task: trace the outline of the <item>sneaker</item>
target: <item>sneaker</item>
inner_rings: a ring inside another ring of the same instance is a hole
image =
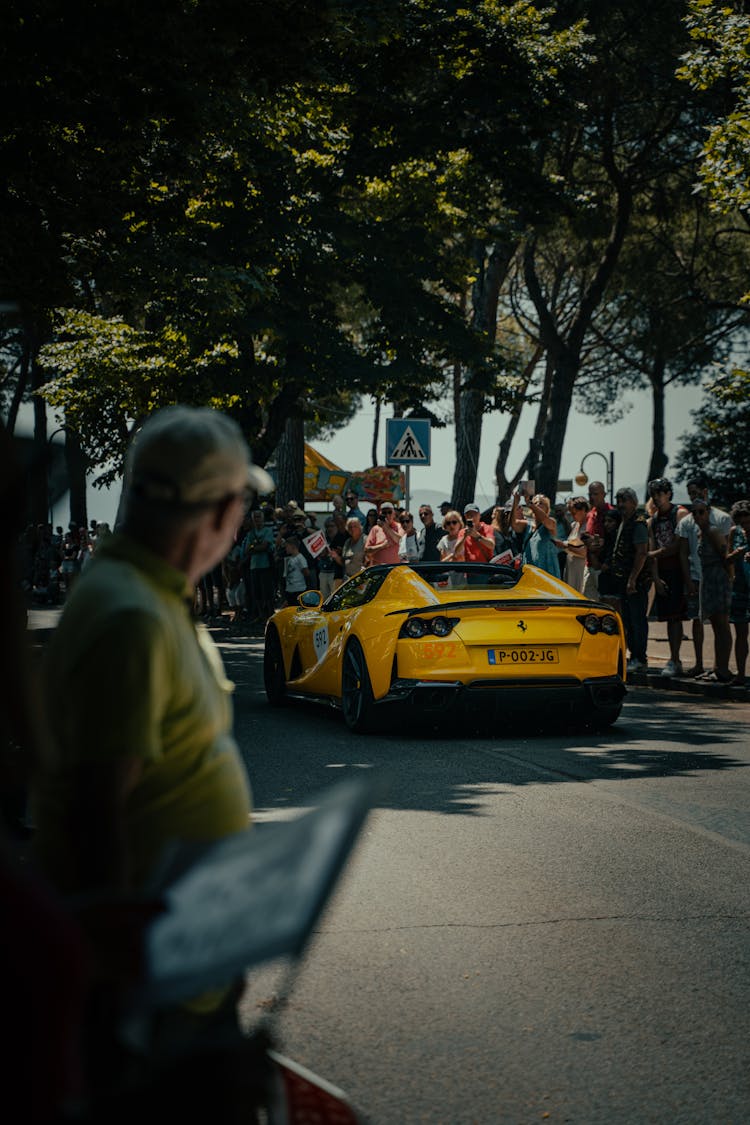
[[[635,658],[631,658],[627,664],[627,673],[646,672],[648,669],[647,664]]]
[[[675,677],[682,676],[684,675],[682,663],[669,660],[661,671],[661,677]]]

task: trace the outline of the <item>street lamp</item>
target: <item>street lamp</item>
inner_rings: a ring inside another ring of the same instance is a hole
[[[53,524],[53,510],[54,506],[52,498],[52,477],[53,473],[52,456],[52,448],[53,440],[58,433],[67,433],[67,426],[61,425],[50,434],[47,439],[47,446],[48,450],[46,471],[47,473],[47,489],[48,493],[47,500],[50,526]]]
[[[600,457],[604,460],[606,468],[606,482],[607,490],[610,495],[610,501],[614,504],[614,452],[610,451],[608,459],[605,454],[597,451],[593,451],[586,454],[582,457],[579,473],[575,477],[576,484],[582,486],[588,483],[589,478],[584,469],[585,461],[592,456]]]

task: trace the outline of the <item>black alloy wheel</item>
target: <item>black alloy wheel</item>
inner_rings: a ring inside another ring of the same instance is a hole
[[[344,655],[342,673],[342,709],[345,721],[349,729],[357,733],[366,733],[372,730],[373,724],[374,701],[371,683],[363,650],[357,639],[353,638],[347,645]]]

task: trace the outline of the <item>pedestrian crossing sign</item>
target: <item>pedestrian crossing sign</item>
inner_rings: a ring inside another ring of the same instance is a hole
[[[422,465],[426,466],[430,464],[430,449],[431,423],[429,419],[395,418],[386,420],[386,465]]]

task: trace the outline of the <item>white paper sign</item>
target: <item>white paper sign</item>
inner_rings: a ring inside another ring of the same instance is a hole
[[[329,545],[325,536],[321,531],[317,531],[302,540],[310,555],[314,558],[321,554],[325,549]]]

